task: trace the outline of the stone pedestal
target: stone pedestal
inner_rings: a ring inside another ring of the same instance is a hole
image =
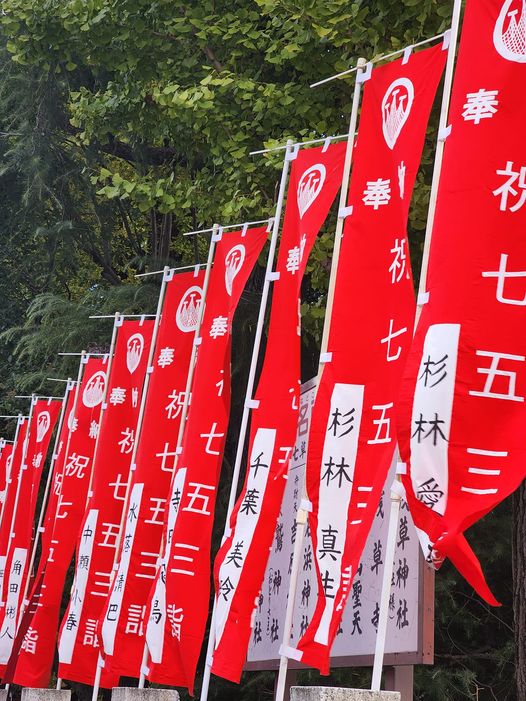
[[[0,689],[0,701],[7,701],[8,692],[7,689]]]
[[[400,693],[389,691],[376,691],[330,687],[291,687],[291,701],[400,701]]]
[[[21,701],[70,701],[71,697],[71,690],[61,689],[62,690],[53,689],[31,688],[22,688]]]
[[[111,701],[179,701],[179,695],[176,690],[168,689],[147,688],[143,689],[128,687],[113,687]]]

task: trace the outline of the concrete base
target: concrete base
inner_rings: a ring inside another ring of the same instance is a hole
[[[7,689],[0,689],[0,701],[7,701],[8,696],[8,692]]]
[[[365,690],[331,687],[291,687],[291,701],[400,701],[400,692],[384,691],[374,692],[369,690]]]
[[[22,688],[21,701],[70,701],[71,697],[71,690],[61,689],[62,690],[53,689],[31,688]]]
[[[147,688],[143,689],[128,687],[115,687],[112,691],[111,701],[179,701],[179,694],[176,690],[168,689]]]

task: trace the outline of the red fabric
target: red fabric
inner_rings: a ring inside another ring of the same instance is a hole
[[[28,418],[21,418],[18,433],[14,444],[12,448],[12,454],[6,480],[6,493],[3,511],[1,516],[0,537],[0,590],[3,590],[2,582],[3,582],[5,563],[1,558],[6,558],[8,549],[18,480],[23,454],[24,445],[28,428]]]
[[[13,450],[13,445],[6,443],[3,448],[0,454],[0,519],[4,507],[7,491],[7,480],[9,467],[11,463],[11,457]]]
[[[379,503],[396,444],[393,406],[412,337],[415,305],[406,231],[409,207],[422,152],[429,116],[448,53],[440,45],[411,55],[405,65],[402,59],[373,69],[372,76],[365,84],[358,139],[355,151],[348,202],[354,209],[346,220],[336,282],[328,346],[333,359],[324,365],[313,411],[308,447],[307,490],[314,509],[309,516],[318,582],[317,605],[309,626],[298,644],[304,663],[328,675],[331,647],[338,630],[355,573]],[[370,197],[378,178],[390,189],[384,202]]]
[[[420,530],[427,557],[438,567],[447,556],[488,603],[497,603],[486,585],[480,565],[461,534],[519,486],[526,475],[526,447],[523,436],[526,417],[526,249],[523,238],[526,225],[526,143],[521,137],[526,117],[526,54],[524,44],[525,7],[519,0],[468,0],[466,10],[450,109],[451,134],[446,141],[430,255],[427,285],[430,301],[424,305],[403,382],[399,414],[400,447],[410,472],[403,481],[415,523]]]
[[[126,509],[125,527],[117,559],[119,565],[110,594],[104,605],[101,630],[105,661],[116,674],[139,677],[144,643],[146,605],[150,589],[156,573],[163,529],[163,522],[175,461],[180,418],[199,307],[202,303],[202,286],[204,274],[201,270],[196,277],[193,272],[176,275],[167,286],[146,402],[135,467],[132,478],[130,496]]]
[[[42,543],[48,547],[47,558],[44,565],[41,596],[38,600],[37,609],[31,621],[18,659],[13,681],[21,686],[36,687],[48,687],[54,653],[61,598],[67,572],[70,563],[85,507],[96,437],[94,430],[99,423],[100,413],[106,377],[107,359],[88,358],[80,385],[75,392],[77,396],[74,409],[67,416],[66,423],[69,427],[65,456],[53,522],[46,519],[46,528],[52,525],[52,537]]]
[[[192,401],[189,409],[169,505],[166,543],[163,562],[150,595],[147,640],[152,661],[148,678],[153,682],[190,688],[192,694],[196,668],[205,632],[210,596],[210,548],[216,496],[228,425],[231,392],[230,379],[232,320],[244,287],[267,238],[266,228],[225,233],[217,246],[207,295],[208,299],[200,333],[202,340],[199,347],[192,390]],[[181,555],[190,559],[181,560]]]
[[[2,600],[7,603],[1,612],[0,637],[0,664],[7,664],[13,645],[13,641],[21,610],[22,598],[25,589],[31,551],[34,519],[40,481],[51,437],[60,412],[61,400],[47,400],[39,399],[34,404],[25,447],[22,456],[22,464],[16,487],[18,494],[18,507],[11,524],[11,534],[4,571],[10,575],[4,578]]]
[[[29,423],[27,418],[25,417],[19,420],[18,430],[13,447],[12,456],[8,467],[7,488],[4,507],[2,515],[0,534],[0,591],[2,594],[2,621],[7,601],[3,599],[4,587],[4,579],[7,585],[10,574],[7,564],[7,560],[10,542],[10,536],[14,513],[18,481],[21,469],[26,438]],[[0,674],[3,674],[5,670],[5,665],[0,663]]]
[[[118,330],[114,356],[111,367],[105,408],[101,421],[100,432],[93,468],[92,494],[89,499],[76,547],[76,567],[70,602],[63,618],[59,635],[59,677],[86,684],[93,684],[99,652],[97,625],[110,587],[119,530],[123,511],[138,417],[154,322],[144,321],[125,321]],[[106,667],[101,674],[101,687],[118,686],[119,677],[107,672]]]
[[[260,590],[285,487],[290,459],[295,442],[298,419],[300,373],[300,335],[299,300],[301,283],[310,251],[340,187],[346,144],[340,143],[325,149],[321,148],[301,150],[292,164],[287,204],[276,270],[280,275],[273,287],[273,297],[266,352],[255,399],[260,404],[252,412],[247,477],[230,522],[231,533],[221,548],[216,560],[214,572],[218,601],[216,621],[217,646],[214,656],[212,671],[217,675],[238,682],[246,656],[255,600]]]

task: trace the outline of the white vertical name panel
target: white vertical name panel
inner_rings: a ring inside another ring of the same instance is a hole
[[[315,394],[315,380],[302,385],[299,426],[283,503],[261,592],[256,610],[246,669],[276,669],[279,664],[279,650],[282,640],[281,627],[284,621],[296,528],[295,516],[301,497],[306,462],[311,415]],[[390,603],[386,651],[386,664],[432,663],[433,647],[433,575],[424,564],[416,531],[406,504],[402,502],[399,519]],[[332,649],[331,665],[335,667],[366,665],[372,663],[374,653],[388,524],[390,499],[386,488],[379,506],[347,604],[341,626]],[[298,581],[291,644],[293,648],[308,625],[316,605],[317,587],[310,531],[308,527],[303,549],[303,560]],[[385,485],[391,485],[394,473],[394,466]],[[290,659],[290,667],[302,666]]]

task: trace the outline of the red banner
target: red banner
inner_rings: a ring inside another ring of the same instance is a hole
[[[110,595],[105,603],[102,620],[102,638],[106,663],[110,665],[112,672],[128,676],[139,676],[145,641],[146,607],[149,593],[157,571],[165,513],[177,452],[177,439],[182,408],[184,402],[188,370],[202,296],[203,272],[178,274],[167,285],[166,293],[155,351],[154,363],[150,378],[142,427],[138,435],[139,445],[132,477],[130,497],[126,509],[125,527],[118,554],[118,565]]]
[[[67,415],[66,423],[69,430],[51,534],[48,543],[47,559],[44,563],[41,595],[20,650],[13,681],[21,686],[38,687],[48,687],[54,653],[60,606],[64,584],[85,508],[96,438],[99,426],[100,414],[106,380],[107,359],[87,358],[81,383],[77,389],[75,407]],[[50,526],[46,518],[46,529]]]
[[[4,508],[7,492],[7,481],[10,469],[12,452],[13,452],[13,444],[9,443],[5,443],[0,454],[0,520],[2,517],[1,515]]]
[[[346,218],[335,289],[328,347],[315,402],[309,440],[307,468],[307,491],[313,509],[309,517],[318,582],[317,605],[309,626],[298,644],[297,658],[325,674],[329,673],[330,652],[379,502],[396,445],[393,417],[394,402],[411,342],[414,323],[415,304],[406,230],[410,203],[424,143],[427,125],[447,55],[442,44],[374,69],[365,85],[358,139],[355,150],[348,202],[353,212]]]
[[[59,677],[87,684],[93,684],[99,652],[98,624],[110,587],[134,445],[139,411],[154,323],[154,321],[124,321],[118,330],[114,357],[111,366],[105,410],[102,417],[97,448],[94,460],[92,489],[76,549],[77,553],[75,575],[70,601],[62,622],[59,638]],[[118,686],[118,679],[102,670],[101,687]]]
[[[157,683],[188,687],[192,693],[196,666],[204,637],[210,597],[210,548],[216,497],[229,419],[231,390],[230,377],[232,320],[242,292],[267,238],[266,228],[246,230],[224,234],[217,246],[207,295],[208,299],[200,333],[201,339],[196,363],[191,402],[169,503],[164,558],[153,587],[148,608],[147,641],[152,661],[148,678]]]
[[[404,482],[408,500],[427,558],[438,566],[447,556],[487,602],[497,604],[486,584],[479,563],[462,533],[518,487],[526,475],[526,447],[523,439],[526,416],[526,251],[523,240],[526,223],[526,145],[520,137],[526,118],[526,96],[523,87],[526,76],[526,7],[522,0],[468,0],[450,110],[451,132],[446,141],[430,255],[427,285],[429,300],[423,308],[402,388],[399,428],[402,457],[410,468]]]
[[[41,476],[51,437],[60,412],[61,401],[38,399],[33,404],[31,421],[16,488],[18,493],[18,506],[11,523],[11,533],[5,568],[9,576],[4,578],[2,600],[7,603],[2,610],[0,630],[0,665],[6,665],[9,659],[21,611],[22,597],[25,590],[31,551],[34,519]]]
[[[287,202],[276,272],[279,277],[275,282],[265,358],[255,398],[255,407],[252,412],[248,467],[244,486],[232,516],[229,535],[219,552],[215,565],[216,594],[217,598],[216,633],[217,646],[214,655],[212,671],[219,676],[235,681],[239,680],[246,656],[255,601],[260,590],[285,487],[290,459],[295,442],[298,420],[300,369],[300,343],[301,323],[299,312],[301,282],[312,246],[340,187],[346,144],[340,143],[328,147],[300,150],[292,165]]]
[[[10,536],[15,504],[18,481],[22,463],[24,449],[28,427],[28,417],[21,417],[18,421],[17,432],[12,450],[11,458],[8,467],[8,474],[6,480],[6,493],[4,506],[1,517],[0,538],[0,594],[3,594],[7,557],[10,540]],[[1,602],[5,605],[5,601]]]

